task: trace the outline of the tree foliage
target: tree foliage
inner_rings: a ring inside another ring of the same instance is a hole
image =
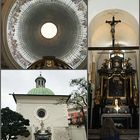
[[[75,85],[76,89],[72,91],[71,96],[68,103],[71,104],[73,104],[75,107],[80,108],[84,108],[82,107],[87,106],[87,80],[86,82],[85,78],[80,78],[76,79],[72,79],[70,82],[70,86],[74,87]]]
[[[85,114],[85,112],[84,108],[87,108],[87,92],[88,94],[87,81],[84,79],[86,78],[80,78],[76,79],[72,79],[70,82],[70,86],[72,86],[76,88],[76,89],[72,91],[71,96],[68,102],[68,104],[73,106],[75,109],[79,109],[82,114],[83,114],[83,118],[81,119],[83,119],[82,124],[86,125],[85,126],[85,132],[87,129],[87,117],[86,119],[87,114]],[[77,126],[80,126],[78,123],[77,121]]]
[[[1,128],[2,140],[10,140],[17,139],[17,136],[21,135],[20,136],[28,137],[30,134],[28,130],[27,131],[27,126],[29,126],[29,121],[28,119],[24,119],[22,115],[9,109],[7,106],[6,108],[2,108],[1,111]]]

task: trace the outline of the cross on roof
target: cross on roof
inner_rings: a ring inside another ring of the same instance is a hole
[[[122,21],[120,20],[115,20],[115,17],[113,15],[112,20],[113,21],[107,21],[106,19],[106,23],[110,24],[111,28],[110,33],[111,31],[112,37],[112,47],[116,46],[115,45],[115,25],[120,22]]]

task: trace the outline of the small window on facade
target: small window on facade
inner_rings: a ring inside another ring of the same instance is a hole
[[[44,109],[40,109],[37,111],[37,115],[41,118],[44,118],[46,115],[46,111]]]

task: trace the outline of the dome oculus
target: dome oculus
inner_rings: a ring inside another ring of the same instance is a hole
[[[55,37],[57,33],[57,29],[56,25],[50,22],[43,24],[43,26],[41,28],[41,32],[42,36],[48,39],[51,39]]]

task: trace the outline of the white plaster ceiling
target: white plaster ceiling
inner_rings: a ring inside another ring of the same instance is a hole
[[[134,1],[126,0],[124,5],[124,1],[119,1],[121,0],[116,1],[112,0],[109,0],[106,2],[102,0],[89,0],[88,5],[88,46],[91,47],[106,47],[111,46],[112,42],[112,39],[110,31],[111,28],[109,24],[105,23],[106,20],[112,20],[112,18],[114,15],[116,20],[121,20],[121,23],[118,23],[115,28],[116,29],[115,34],[115,43],[118,44],[125,46],[137,46],[139,43],[139,22],[138,24],[139,18],[138,20],[139,14],[139,2],[138,0]]]
[[[105,0],[107,1],[103,0],[88,0],[88,23],[89,25],[91,21],[95,16],[103,11],[111,9],[118,9],[123,10],[129,13],[133,16],[134,16],[138,23],[139,21],[139,0]]]

